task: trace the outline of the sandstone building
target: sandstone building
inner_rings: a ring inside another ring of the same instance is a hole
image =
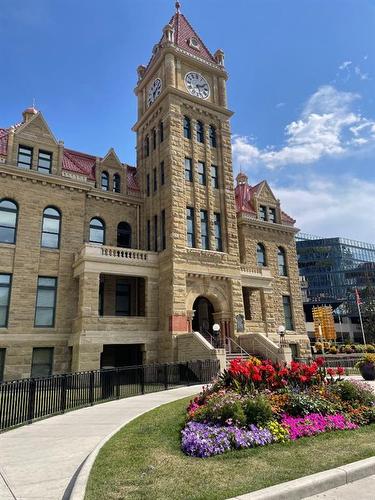
[[[137,168],[123,164],[112,148],[102,158],[71,150],[55,138],[41,112],[33,108],[25,109],[21,123],[0,130],[0,375],[8,379],[131,364],[225,357],[225,349],[237,352],[239,343],[247,352],[257,352],[269,357],[280,356],[277,330],[280,324],[286,326],[286,342],[297,356],[309,351],[300,292],[295,243],[295,221],[286,215],[266,182],[251,187],[245,174],[238,174],[234,188],[231,147],[230,116],[226,96],[227,74],[221,49],[212,54],[177,7],[176,12],[166,26],[147,66],[139,66],[137,83],[138,115],[134,128],[137,138]],[[219,337],[212,340],[214,322],[220,325]]]

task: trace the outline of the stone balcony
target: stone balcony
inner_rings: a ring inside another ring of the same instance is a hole
[[[274,279],[269,268],[263,267],[252,267],[241,263],[240,267],[242,286],[247,287],[262,289],[271,290],[273,279]]]
[[[159,266],[158,253],[136,249],[105,246],[86,243],[77,254],[75,254],[73,266],[74,272],[74,276],[78,276],[84,272],[90,272],[104,274],[115,274],[131,276],[141,276],[157,278],[159,273]]]

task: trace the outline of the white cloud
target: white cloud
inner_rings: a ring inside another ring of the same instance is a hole
[[[297,219],[297,226],[304,232],[325,236],[341,236],[368,242],[374,242],[375,226],[375,217],[372,217],[371,212],[375,195],[375,182],[370,182],[354,178],[344,178],[338,183],[336,179],[310,177],[306,182],[288,187],[272,186],[276,195],[281,201],[282,208],[289,214]]]
[[[350,152],[369,142],[375,142],[375,121],[363,117],[353,109],[353,103],[361,97],[356,93],[340,91],[330,85],[326,85],[319,88],[306,102],[299,119],[288,124],[285,128],[285,145],[279,149],[272,147],[260,149],[247,137],[237,135],[233,137],[233,152],[235,163],[250,166],[260,162],[271,168],[290,164],[311,164],[323,157],[332,156],[340,156]]]
[[[352,61],[345,61],[339,66],[339,70],[344,70],[348,68],[352,63]]]
[[[285,102],[280,102],[278,103],[277,103],[275,107],[277,108],[281,108],[285,106]]]
[[[366,73],[362,72],[362,71],[359,66],[355,66],[354,71],[356,75],[360,77],[361,80],[367,80],[369,79],[369,75]]]

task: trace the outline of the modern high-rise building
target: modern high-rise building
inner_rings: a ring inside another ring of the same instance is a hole
[[[181,12],[177,3],[176,12],[166,25],[147,65],[138,67],[137,97],[138,113],[135,125],[137,152],[137,167],[122,164],[113,148],[101,157],[71,150],[55,137],[41,112],[33,108],[25,109],[21,122],[0,130],[0,362],[5,379],[162,361],[185,361],[191,359],[225,358],[225,351],[210,343],[213,323],[220,325],[220,339],[233,349],[239,343],[250,352],[258,352],[268,357],[279,353],[277,331],[280,325],[286,327],[286,339],[295,353],[303,355],[310,351],[305,329],[296,254],[294,220],[283,212],[265,180],[252,187],[243,173],[238,175],[236,189],[233,179],[230,120],[233,113],[228,109],[226,89],[228,77],[222,49],[212,54]]]

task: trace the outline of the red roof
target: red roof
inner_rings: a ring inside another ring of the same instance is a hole
[[[0,128],[0,155],[4,155],[5,156],[7,155],[8,135],[9,130],[7,129]]]

